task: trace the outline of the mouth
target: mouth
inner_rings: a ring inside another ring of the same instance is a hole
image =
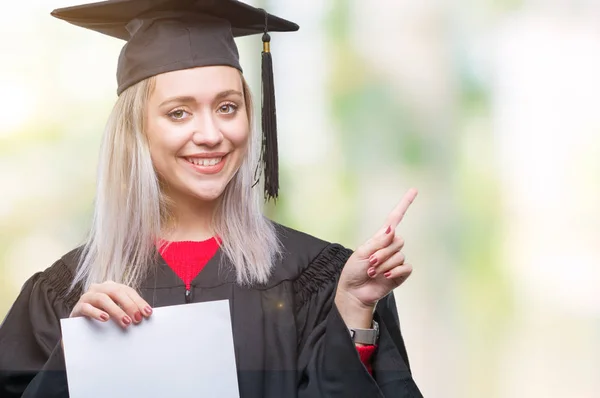
[[[215,174],[220,172],[224,168],[228,154],[219,154],[213,157],[207,157],[203,156],[201,157],[195,156],[185,157],[183,158],[188,165],[191,166],[194,171],[200,174]]]
[[[188,162],[193,164],[197,166],[203,166],[205,167],[210,166],[214,166],[221,162],[223,158],[223,156],[219,157],[211,158],[197,158],[189,157],[185,158]]]

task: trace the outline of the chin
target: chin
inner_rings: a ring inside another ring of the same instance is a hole
[[[192,195],[199,200],[203,202],[211,202],[216,200],[220,198],[224,192],[226,187],[225,185],[220,185],[216,186],[212,186],[200,187],[194,187],[191,191]]]

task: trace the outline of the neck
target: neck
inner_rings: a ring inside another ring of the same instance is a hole
[[[171,212],[172,220],[166,229],[163,233],[163,239],[170,241],[202,241],[213,237],[215,233],[212,224],[213,215],[217,205],[217,201],[209,202],[202,202],[192,198],[178,198],[174,202]]]

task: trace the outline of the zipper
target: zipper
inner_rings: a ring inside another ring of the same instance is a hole
[[[190,288],[186,287],[185,294],[185,302],[187,303],[191,303],[192,299],[192,293]]]

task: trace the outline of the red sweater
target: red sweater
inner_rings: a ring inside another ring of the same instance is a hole
[[[192,280],[199,274],[207,263],[216,253],[219,247],[219,242],[214,237],[204,241],[184,241],[170,242],[168,246],[161,248],[160,253],[166,262],[185,284],[186,289],[190,289]],[[356,346],[360,358],[363,363],[369,372],[372,373],[371,362],[371,358],[377,346]]]

